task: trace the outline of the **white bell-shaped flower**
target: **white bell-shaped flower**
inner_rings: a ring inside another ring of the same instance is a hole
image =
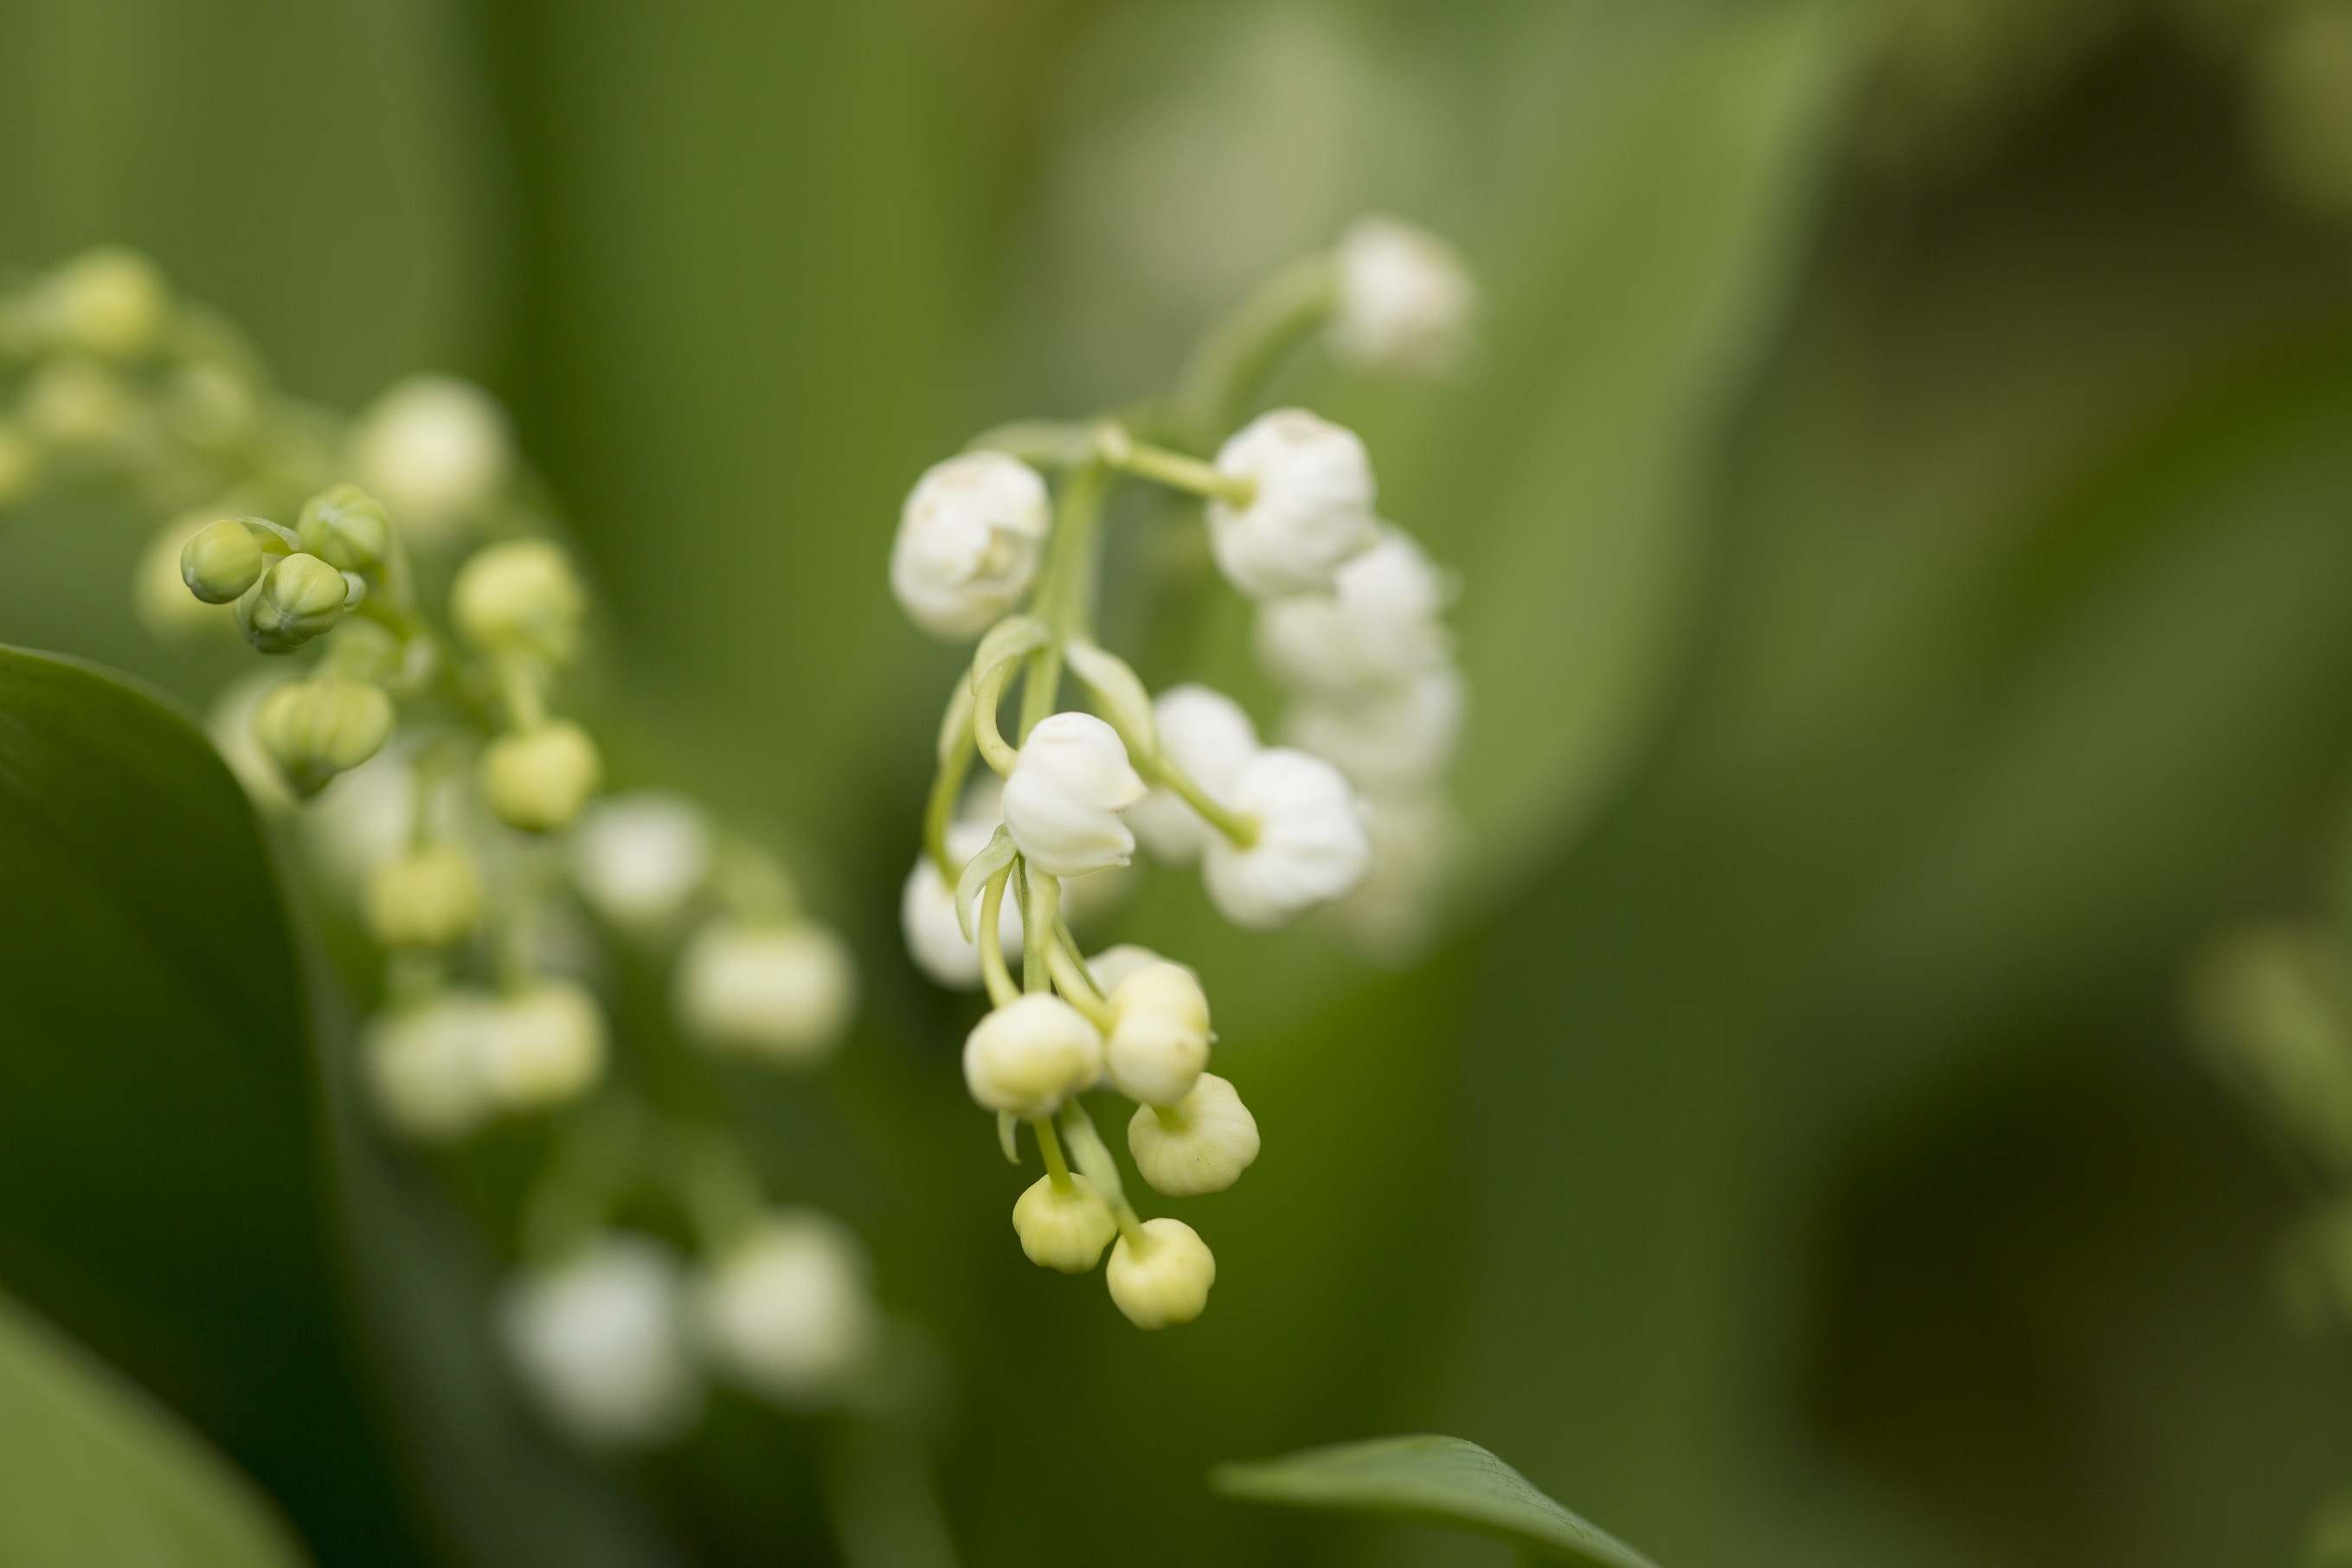
[[[1446,580],[1406,533],[1390,527],[1373,547],[1338,568],[1330,594],[1298,595],[1265,602],[1257,612],[1255,640],[1260,659],[1276,679],[1297,690],[1338,699],[1403,683],[1447,660],[1451,642],[1440,617],[1449,594]]]
[[[543,979],[523,991],[498,999],[481,1039],[483,1079],[500,1109],[522,1113],[564,1103],[585,1092],[601,1077],[607,1052],[607,1030],[601,1007],[583,987],[569,981]]]
[[[1139,1172],[1154,1190],[1169,1196],[1195,1196],[1229,1188],[1257,1156],[1261,1144],[1256,1122],[1228,1079],[1203,1071],[1182,1100],[1171,1107],[1139,1106],[1129,1126],[1129,1144]]]
[[[1002,452],[974,450],[949,458],[925,472],[905,503],[890,561],[891,585],[904,611],[922,628],[946,640],[974,637],[1011,610],[1029,589],[1050,524],[1049,497],[1043,479],[1025,464]]]
[[[1075,877],[1130,862],[1135,840],[1121,814],[1143,799],[1148,789],[1130,764],[1123,743],[1110,725],[1090,715],[1063,711],[1039,721],[1022,746],[1003,795],[1003,818],[1015,846],[1034,868],[1056,877]]]
[[[1163,691],[1152,703],[1161,752],[1175,767],[1199,785],[1213,800],[1223,805],[1241,770],[1260,749],[1256,730],[1245,710],[1231,698],[1203,685],[1186,683]],[[1160,787],[1131,809],[1127,818],[1138,839],[1156,858],[1171,865],[1189,864],[1198,857],[1213,830],[1173,791]]]
[[[1207,509],[1213,552],[1226,577],[1245,593],[1261,597],[1330,588],[1337,567],[1371,545],[1377,538],[1374,479],[1363,445],[1353,433],[1304,410],[1285,408],[1262,416],[1227,441],[1215,458],[1218,470],[1230,479],[1248,480],[1255,491],[1244,504],[1213,499]]]
[[[1032,1121],[1049,1115],[1071,1095],[1092,1087],[1101,1076],[1103,1044],[1096,1026],[1066,1002],[1048,993],[1029,993],[986,1015],[968,1036],[961,1060],[969,1091],[982,1107]]]
[[[870,1295],[867,1258],[855,1236],[830,1217],[808,1209],[772,1214],[702,1275],[696,1289],[696,1314],[702,1342],[723,1372],[757,1393],[785,1405],[805,1407],[831,1401],[865,1362],[879,1336],[879,1315]]]
[[[362,1044],[362,1060],[365,1081],[377,1112],[394,1131],[422,1142],[446,1142],[464,1137],[490,1119],[499,1108],[485,1070],[488,1052],[485,1042],[496,1025],[494,999],[479,993],[452,992],[412,1010],[378,1016],[370,1024]]]
[[[1204,1310],[1216,1271],[1213,1255],[1192,1228],[1173,1217],[1158,1217],[1141,1224],[1142,1243],[1139,1247],[1122,1236],[1113,1249],[1107,1271],[1108,1289],[1116,1305],[1139,1329],[1154,1330],[1193,1321]]]
[[[1233,789],[1234,809],[1257,822],[1255,842],[1245,849],[1220,837],[1209,843],[1203,864],[1204,881],[1213,902],[1228,920],[1249,929],[1267,929],[1283,924],[1313,906],[1348,893],[1370,868],[1370,846],[1359,805],[1346,779],[1330,763],[1293,749],[1275,748],[1261,752],[1243,772]]]
[[[567,859],[573,882],[589,906],[612,924],[635,931],[656,932],[674,919],[704,881],[711,865],[712,837],[706,816],[692,800],[666,791],[646,790],[605,798],[589,807],[572,831]]]
[[[1207,997],[1195,973],[1186,966],[1162,961],[1149,964],[1122,978],[1107,997],[1113,1021],[1105,1041],[1105,1072],[1111,1084],[1124,1094],[1149,1106],[1174,1106],[1189,1094],[1208,1061],[1212,1038]]]
[[[1294,745],[1336,764],[1352,780],[1368,790],[1400,792],[1424,785],[1441,777],[1451,762],[1459,738],[1465,704],[1463,681],[1451,665],[1424,670],[1403,687],[1380,689],[1349,700],[1308,702],[1295,709],[1285,721],[1285,735]]]
[[[919,855],[902,889],[900,910],[902,931],[910,954],[926,974],[941,986],[961,990],[975,990],[982,982],[978,941],[965,938],[954,905],[954,895],[929,854]],[[984,847],[993,833],[992,824],[962,820],[949,826],[945,837],[950,856],[964,863]],[[1024,931],[1017,899],[1008,896],[1001,902],[998,930],[1002,952],[1020,952]]]
[[[842,939],[822,925],[807,921],[787,926],[756,926],[719,919],[697,932],[678,959],[674,995],[677,1016],[686,1031],[714,1047],[785,1066],[811,1066],[824,1059],[838,1044],[855,1012],[858,987],[854,961]]]
[[[1342,237],[1337,250],[1339,305],[1329,328],[1332,345],[1346,358],[1375,369],[1422,374],[1440,374],[1455,365],[1465,345],[1476,303],[1476,289],[1457,251],[1446,241],[1419,226],[1385,215],[1370,215],[1355,221]]]
[[[614,1448],[652,1447],[681,1436],[699,1413],[703,1395],[688,1351],[678,1269],[668,1252],[648,1239],[609,1234],[585,1252],[553,1269],[525,1277],[509,1287],[499,1313],[504,1345],[528,1393],[553,1425],[575,1440],[592,1447]]]
[[[427,374],[406,378],[387,390],[364,414],[352,436],[352,473],[362,487],[380,500],[410,537],[429,542],[440,541],[495,501],[509,479],[514,461],[512,433],[503,408],[481,388],[455,377]]]
[[[1068,1190],[1057,1190],[1051,1176],[1042,1176],[1024,1191],[1014,1205],[1013,1222],[1026,1258],[1039,1266],[1074,1274],[1090,1271],[1118,1228],[1114,1215],[1082,1176],[1071,1176]]]

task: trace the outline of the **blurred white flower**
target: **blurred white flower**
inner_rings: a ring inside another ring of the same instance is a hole
[[[455,843],[444,840],[422,846],[377,866],[368,878],[363,906],[371,934],[387,947],[445,947],[469,935],[479,924],[487,904],[481,878],[471,856]]]
[[[586,902],[603,918],[620,928],[640,932],[656,931],[673,921],[702,884],[711,864],[712,837],[706,816],[693,801],[673,793],[646,789],[595,802],[583,816],[570,836],[568,862],[572,879]]]
[[[1193,1228],[1173,1218],[1159,1217],[1143,1222],[1140,1247],[1122,1236],[1114,1247],[1107,1272],[1109,1291],[1117,1306],[1138,1328],[1153,1330],[1193,1321],[1204,1309],[1217,1272],[1213,1256]]]
[[[1272,675],[1293,689],[1326,697],[1342,697],[1404,682],[1446,661],[1451,641],[1440,618],[1448,593],[1446,581],[1409,535],[1392,526],[1384,528],[1378,543],[1337,569],[1332,593],[1292,595],[1265,602],[1258,608],[1255,639],[1259,658]]]
[[[972,1098],[983,1108],[1033,1120],[1049,1115],[1071,1095],[1092,1087],[1101,1076],[1103,1046],[1100,1033],[1074,1006],[1051,994],[1032,992],[987,1014],[969,1035],[962,1056],[964,1077]]]
[[[1012,609],[1030,586],[1051,519],[1045,483],[1033,468],[1004,453],[985,450],[963,453],[934,466],[920,478],[905,504],[890,560],[890,584],[903,609],[920,627],[943,639],[973,638]]]
[[[453,1141],[469,1134],[494,1115],[498,1104],[488,1079],[488,1037],[496,1026],[496,1007],[490,996],[476,992],[452,992],[413,1010],[380,1016],[370,1023],[362,1040],[362,1067],[373,1103],[384,1122],[403,1136],[426,1142]]]
[[[532,729],[501,735],[483,749],[478,770],[483,799],[500,821],[522,832],[551,833],[570,825],[602,781],[602,754],[585,730],[568,719],[552,719]]]
[[[772,1214],[700,1277],[696,1292],[697,1319],[703,1342],[720,1369],[751,1390],[785,1405],[807,1407],[831,1401],[866,1360],[878,1336],[879,1318],[869,1293],[867,1260],[856,1237],[826,1215],[803,1208]]]
[[[544,1109],[578,1098],[601,1077],[607,1051],[606,1027],[602,1009],[584,988],[568,980],[541,979],[524,990],[499,998],[481,1036],[483,1081],[499,1109],[519,1112]]]
[[[1227,578],[1244,592],[1261,597],[1330,588],[1337,567],[1376,542],[1375,485],[1367,452],[1355,434],[1302,409],[1283,409],[1263,415],[1229,439],[1217,455],[1215,466],[1223,476],[1251,482],[1255,491],[1244,505],[1212,500],[1207,510],[1213,552]]]
[[[1463,831],[1453,808],[1442,795],[1433,793],[1368,795],[1368,819],[1373,851],[1372,871],[1356,889],[1339,901],[1332,912],[1373,956],[1388,963],[1413,958],[1429,939],[1447,870],[1454,864]]]
[[[783,927],[748,926],[721,919],[698,931],[677,962],[675,999],[679,1022],[688,1033],[717,1047],[789,1067],[813,1066],[832,1054],[854,1015],[857,992],[856,966],[845,944],[829,929],[809,921]]]
[[[928,853],[919,855],[903,887],[900,906],[902,931],[910,954],[926,974],[941,986],[962,990],[975,989],[982,983],[978,942],[964,936],[954,907],[953,894]],[[961,864],[984,847],[994,831],[991,823],[961,821],[949,825],[945,837],[949,852]],[[1024,927],[1017,900],[1009,896],[1002,901],[998,929],[1002,952],[1019,953],[1024,938]]]
[[[1476,290],[1456,248],[1429,231],[1390,216],[1372,215],[1359,219],[1344,233],[1337,250],[1339,306],[1329,330],[1334,347],[1345,357],[1372,368],[1418,374],[1442,374],[1457,363],[1465,345],[1475,304]]]
[[[527,1391],[550,1421],[572,1438],[590,1447],[619,1448],[656,1446],[683,1435],[699,1414],[703,1394],[688,1352],[679,1272],[669,1252],[649,1240],[632,1236],[606,1235],[586,1251],[556,1268],[516,1279],[506,1291],[499,1311],[502,1340]]]
[[[269,691],[290,678],[285,670],[265,667],[238,678],[221,691],[206,716],[205,732],[257,808],[271,813],[289,811],[297,805],[274,761],[262,749],[252,727],[255,711]],[[381,755],[359,771],[392,766],[390,760]],[[335,800],[338,787],[349,785],[348,775],[327,792],[326,801]],[[318,817],[316,808],[304,818],[306,825]]]
[[[86,251],[59,265],[45,282],[36,303],[37,317],[54,345],[110,358],[137,356],[155,346],[170,319],[170,293],[161,272],[148,258],[123,247],[104,247]]]
[[[1173,1107],[1139,1106],[1129,1123],[1129,1144],[1139,1173],[1154,1190],[1169,1196],[1195,1196],[1229,1188],[1259,1154],[1261,1143],[1257,1124],[1232,1084],[1219,1076],[1203,1072],[1185,1097]]]
[[[1255,841],[1245,849],[1219,837],[1209,844],[1204,859],[1204,880],[1212,900],[1226,918],[1248,929],[1265,929],[1283,924],[1313,905],[1342,896],[1359,883],[1370,868],[1370,847],[1358,803],[1345,778],[1328,762],[1286,747],[1260,752],[1237,779],[1233,792],[1235,809],[1259,825]]]
[[[496,501],[507,483],[514,463],[512,435],[506,414],[489,395],[472,384],[448,375],[428,374],[407,377],[386,390],[363,415],[351,436],[352,474],[361,487],[381,501],[409,539],[430,546],[443,542]]]
[[[1163,755],[1214,801],[1223,804],[1243,766],[1260,750],[1256,730],[1246,712],[1233,699],[1201,684],[1186,683],[1167,689],[1153,701],[1153,713]],[[1171,865],[1190,864],[1215,832],[1173,791],[1159,787],[1129,811],[1127,819],[1140,842],[1156,858]]]
[[[1003,792],[1003,809],[1013,842],[1033,867],[1056,877],[1074,877],[1129,862],[1135,840],[1120,814],[1141,800],[1149,792],[1129,762],[1123,743],[1109,725],[1088,714],[1062,711],[1039,721],[1024,743]]]
[[[1449,665],[1427,669],[1402,687],[1373,690],[1349,700],[1302,703],[1285,719],[1285,736],[1295,745],[1338,765],[1350,779],[1368,790],[1400,791],[1431,784],[1443,774],[1452,760],[1461,729],[1465,691],[1459,674]]]

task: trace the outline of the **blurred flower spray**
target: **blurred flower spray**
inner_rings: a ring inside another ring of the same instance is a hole
[[[111,479],[175,510],[142,559],[136,600],[149,628],[172,640],[241,635],[264,655],[316,657],[233,685],[213,719],[214,740],[263,811],[279,816],[315,800],[302,842],[324,881],[348,889],[382,959],[383,1004],[361,1039],[362,1079],[383,1126],[415,1145],[455,1145],[503,1119],[539,1118],[551,1148],[516,1224],[521,1270],[501,1295],[494,1327],[524,1392],[555,1429],[591,1449],[634,1449],[677,1441],[696,1426],[712,1377],[793,1412],[845,1412],[866,1425],[897,1426],[927,1402],[928,1353],[877,1305],[863,1245],[829,1215],[771,1199],[736,1131],[701,1110],[719,1098],[700,1081],[720,1058],[790,1072],[817,1067],[839,1046],[856,1007],[856,970],[842,940],[807,914],[780,862],[687,797],[656,790],[600,798],[602,752],[588,730],[556,705],[586,646],[587,594],[495,402],[467,383],[424,376],[395,385],[354,426],[278,395],[234,329],[173,297],[151,263],[112,248],[79,257],[0,300],[0,374],[19,384],[22,419],[0,424],[0,504],[45,488]],[[676,1030],[700,1048],[689,1056],[660,1037],[615,1040],[583,909],[609,946],[668,964]],[[925,1479],[866,1504],[935,1520]],[[649,1210],[675,1218],[694,1256],[618,1218]]]

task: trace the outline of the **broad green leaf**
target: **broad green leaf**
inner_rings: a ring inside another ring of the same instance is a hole
[[[246,1480],[198,1438],[11,1300],[0,1294],[0,1563],[100,1568],[292,1568],[306,1561],[274,1514]]]
[[[197,729],[152,696],[92,668],[47,656],[0,648],[0,1279],[45,1316],[179,1410],[276,1497],[320,1556],[341,1564],[409,1561],[416,1550],[344,1349],[299,969],[254,817],[243,794]]]
[[[1299,1507],[1385,1514],[1490,1534],[1541,1559],[1614,1568],[1654,1568],[1649,1560],[1548,1497],[1502,1460],[1472,1442],[1444,1436],[1410,1436],[1323,1447],[1265,1462],[1223,1465],[1212,1473],[1212,1487],[1229,1497]]]

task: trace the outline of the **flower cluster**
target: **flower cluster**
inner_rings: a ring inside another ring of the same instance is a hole
[[[1404,533],[1378,517],[1371,461],[1355,435],[1301,408],[1267,411],[1220,441],[1223,411],[1244,407],[1286,347],[1321,328],[1340,354],[1374,366],[1427,372],[1452,363],[1466,331],[1473,291],[1448,247],[1394,219],[1360,222],[1335,250],[1284,276],[1211,343],[1170,406],[1084,424],[1007,426],[924,473],[905,503],[890,559],[891,587],[910,619],[938,637],[978,643],[945,714],[922,854],[904,887],[901,910],[908,948],[926,973],[950,987],[985,986],[992,1005],[964,1043],[963,1077],[1016,1163],[1018,1126],[1032,1128],[1046,1173],[1019,1196],[1012,1218],[1025,1255],[1045,1268],[1085,1273],[1110,1248],[1107,1282],[1118,1310],[1148,1330],[1190,1321],[1204,1310],[1216,1267],[1206,1243],[1181,1220],[1141,1217],[1082,1097],[1107,1089],[1134,1102],[1125,1139],[1138,1174],[1162,1196],[1193,1196],[1230,1187],[1259,1153],[1259,1130],[1231,1081],[1206,1070],[1214,1037],[1205,988],[1192,969],[1131,945],[1085,955],[1067,919],[1068,904],[1145,848],[1169,864],[1198,864],[1210,900],[1238,927],[1270,930],[1355,892],[1376,875],[1383,818],[1433,810],[1462,702],[1441,623],[1444,583]],[[1258,603],[1265,661],[1302,697],[1286,726],[1296,745],[1264,746],[1249,716],[1231,697],[1190,681],[1152,695],[1134,670],[1096,640],[1099,533],[1118,484],[1130,478],[1202,508],[1210,551],[1224,578]],[[1093,713],[1063,710],[1066,675],[1088,695]],[[1000,788],[966,790],[975,756],[1001,779]],[[1426,894],[1426,872],[1401,847],[1410,887]],[[1008,737],[1002,708],[1018,680],[1018,722]]]
[[[526,1390],[560,1429],[594,1447],[658,1443],[690,1426],[708,1375],[796,1410],[868,1400],[887,1330],[857,1240],[823,1215],[770,1203],[735,1137],[706,1118],[716,1087],[665,1090],[728,1061],[792,1070],[821,1064],[842,1041],[856,1007],[856,971],[841,939],[805,914],[779,863],[685,797],[654,790],[603,797],[604,756],[587,727],[557,706],[586,643],[589,596],[494,399],[445,375],[401,382],[353,423],[278,393],[246,340],[207,310],[177,299],[144,258],[110,248],[78,258],[0,296],[0,509],[65,486],[111,485],[169,514],[140,564],[135,600],[150,628],[169,640],[241,636],[274,667],[231,689],[215,712],[215,740],[260,806],[296,824],[311,864],[383,954],[383,1005],[361,1033],[358,1079],[387,1130],[419,1146],[450,1146],[508,1121],[551,1149],[524,1205],[519,1275],[494,1325]],[[668,1027],[630,1034],[609,1005],[615,963],[667,966]],[[612,1228],[624,1201],[678,1215],[697,1260],[652,1233]]]

